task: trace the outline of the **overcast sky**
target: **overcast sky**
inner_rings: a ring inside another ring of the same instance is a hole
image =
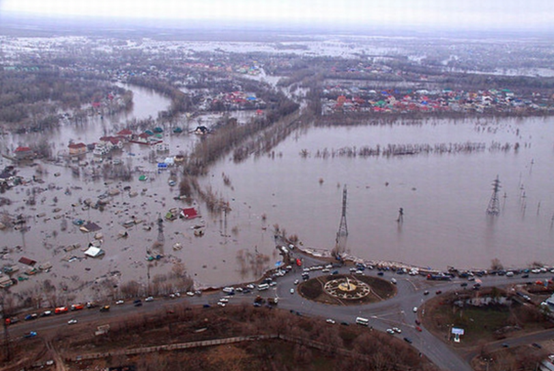
[[[108,17],[182,19],[228,21],[256,21],[294,24],[325,23],[330,25],[359,24],[372,25],[440,27],[454,29],[460,28],[471,29],[487,28],[500,29],[554,29],[554,0],[377,0],[226,0],[0,0],[0,12],[5,15],[26,14],[45,16],[99,16]]]

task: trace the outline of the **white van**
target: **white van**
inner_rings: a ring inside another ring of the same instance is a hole
[[[365,318],[359,317],[356,318],[356,323],[360,325],[367,326],[369,325],[369,320]]]
[[[258,289],[259,291],[263,291],[269,289],[269,284],[265,283],[264,284],[260,284],[258,285]]]

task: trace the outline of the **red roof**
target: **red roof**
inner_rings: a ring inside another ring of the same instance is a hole
[[[73,149],[77,149],[86,147],[86,145],[85,144],[81,142],[82,143],[70,144],[68,147],[68,148]]]
[[[132,135],[132,131],[128,129],[124,129],[120,131],[116,134],[119,135],[125,136],[128,135]]]
[[[36,261],[33,260],[25,257],[21,257],[19,260],[20,263],[32,266],[36,264]]]
[[[186,208],[182,210],[183,216],[184,214],[185,219],[190,219],[198,217],[197,211],[193,208]]]
[[[27,147],[17,147],[15,151],[16,152],[26,152],[31,151],[31,148]]]

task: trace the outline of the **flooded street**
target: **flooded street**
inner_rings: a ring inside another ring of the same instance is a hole
[[[15,187],[1,196],[13,201],[1,209],[11,215],[26,215],[30,229],[0,231],[6,249],[3,264],[26,268],[17,260],[26,257],[53,268],[18,283],[16,290],[33,290],[48,280],[83,300],[117,294],[118,285],[135,279],[145,291],[156,276],[165,275],[182,263],[199,288],[257,279],[264,269],[272,267],[280,259],[274,247],[273,231],[276,224],[289,235],[297,235],[305,248],[332,250],[339,225],[343,185],[348,187],[347,221],[349,234],[346,251],[361,258],[377,261],[389,260],[442,269],[451,266],[467,268],[488,268],[492,259],[497,258],[506,266],[526,266],[535,261],[552,265],[554,198],[554,180],[550,173],[554,165],[554,129],[550,119],[526,118],[494,120],[431,121],[416,125],[363,126],[346,128],[313,128],[294,134],[276,148],[272,156],[250,158],[239,164],[232,163],[228,156],[215,165],[201,183],[229,202],[232,211],[225,215],[210,216],[204,206],[176,200],[181,169],[175,168],[177,185],[169,186],[170,170],[158,171],[156,161],[149,160],[153,147],[129,144],[115,157],[134,172],[131,182],[111,181],[90,178],[90,166],[81,167],[77,174],[69,167],[39,162],[39,166],[21,168],[17,174],[30,181],[40,166],[42,183],[33,182]],[[65,151],[70,140],[90,143],[124,128],[125,119],[153,117],[170,103],[168,99],[133,86],[135,109],[125,117],[96,119],[80,127],[65,126],[58,132],[47,134],[59,151]],[[485,150],[450,153],[424,153],[402,156],[343,156],[341,149],[394,145],[457,144],[468,142],[484,144]],[[190,151],[198,137],[184,133],[176,135],[165,129],[162,140],[170,145],[170,155]],[[498,174],[501,184],[499,216],[487,216],[486,211],[492,192],[492,183]],[[171,208],[195,207],[201,216],[195,219],[164,220]],[[7,136],[3,145],[13,148],[41,138],[37,134]],[[84,251],[95,239],[101,240],[105,256],[98,258],[85,258]],[[98,232],[83,233],[73,221],[77,219],[94,222],[101,228]],[[97,200],[100,195],[109,201],[103,211],[85,206],[85,199]],[[399,207],[404,209],[404,222],[397,223]],[[203,226],[204,236],[194,236],[195,227]],[[499,149],[505,142],[512,146],[510,150]],[[168,155],[155,153],[158,162]],[[35,205],[28,204],[34,192]],[[164,219],[161,231],[158,218]],[[2,167],[10,162],[2,158]]]

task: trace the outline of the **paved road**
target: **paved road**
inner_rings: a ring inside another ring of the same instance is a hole
[[[414,313],[413,307],[421,308],[424,302],[435,295],[436,290],[448,291],[465,290],[459,285],[467,280],[458,279],[451,281],[427,281],[424,277],[395,274],[387,271],[381,278],[389,280],[394,277],[397,281],[398,294],[391,299],[372,304],[353,306],[327,305],[307,300],[296,293],[290,294],[290,288],[296,289],[295,280],[301,280],[302,269],[295,266],[290,273],[277,279],[278,284],[268,290],[260,292],[254,290],[248,294],[238,294],[230,298],[230,303],[245,302],[252,303],[255,296],[259,294],[266,297],[278,297],[280,309],[292,310],[308,316],[321,317],[323,321],[329,317],[338,322],[354,323],[357,316],[368,318],[372,327],[382,332],[391,327],[399,327],[403,333],[395,336],[409,337],[412,341],[412,346],[431,360],[436,365],[443,370],[472,371],[468,362],[474,354],[469,354],[464,358],[448,346],[443,340],[436,337],[424,328],[419,333],[415,328],[416,317],[426,316],[420,308]],[[134,307],[130,301],[122,305],[112,305],[109,312],[100,313],[97,308],[42,318],[32,321],[25,321],[9,327],[11,336],[20,336],[29,331],[42,332],[48,330],[70,328],[66,321],[70,319],[77,319],[79,323],[96,324],[103,318],[108,321],[138,313],[150,313],[180,305],[200,305],[209,304],[213,306],[226,294],[220,292],[192,297],[184,296],[173,299],[157,299],[152,302],[143,302],[142,307]],[[550,278],[551,274],[534,275],[530,278],[489,276],[481,278],[481,286],[505,286],[509,284],[522,283],[532,280]],[[492,349],[506,342],[511,346],[528,344],[550,338],[554,335],[554,330],[551,330],[491,344]],[[325,264],[315,258],[304,256],[303,260],[306,266]],[[328,274],[319,270],[309,272],[311,278]],[[348,267],[335,268],[342,274],[349,274]],[[377,270],[366,270],[363,274],[377,276]],[[424,295],[424,290],[430,290],[430,295]],[[469,288],[474,282],[468,282]]]

